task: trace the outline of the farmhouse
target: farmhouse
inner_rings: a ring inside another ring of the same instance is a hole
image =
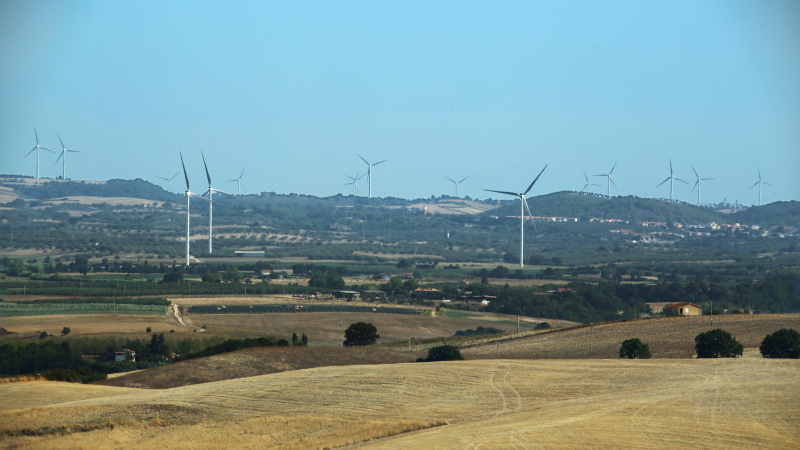
[[[666,316],[698,316],[702,314],[702,310],[700,306],[691,303],[685,302],[680,302],[665,306]]]
[[[348,301],[359,299],[360,293],[356,291],[340,290],[334,292],[334,294],[337,299],[344,299]]]

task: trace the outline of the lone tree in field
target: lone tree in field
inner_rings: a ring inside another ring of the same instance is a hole
[[[64,336],[68,335],[71,331],[70,327],[64,326],[61,332],[61,334]]]
[[[800,359],[800,333],[793,329],[783,328],[765,337],[760,347],[760,352],[764,358],[787,358]]]
[[[695,337],[697,358],[734,358],[743,354],[743,346],[734,338],[728,332],[721,329],[716,329],[699,334]]]
[[[376,327],[370,323],[359,322],[350,325],[345,332],[345,340],[343,344],[345,346],[361,346],[375,344],[380,337],[377,333]]]
[[[435,346],[429,349],[427,358],[418,358],[416,362],[450,361],[457,360],[465,360],[457,347],[450,345],[438,345],[440,346]]]
[[[643,343],[640,339],[636,338],[624,340],[619,350],[619,358],[638,359],[648,359],[652,357],[648,344]]]

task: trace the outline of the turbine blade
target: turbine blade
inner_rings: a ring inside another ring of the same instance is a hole
[[[676,180],[682,182],[685,184],[689,184],[687,182],[683,180],[676,177],[673,178]]]
[[[749,188],[747,189],[749,190],[751,189],[760,183],[761,182],[759,179],[759,181],[755,183]]]
[[[52,153],[56,153],[55,152],[49,149],[39,146],[40,149],[48,151]]]
[[[39,142],[38,138],[38,134],[35,128],[34,132],[35,130],[35,134],[37,146],[38,146]]]
[[[184,161],[182,157],[182,153],[179,152],[184,175],[187,189],[187,193],[189,190],[189,181],[187,173],[185,169],[185,166]]]
[[[57,163],[61,158],[64,154],[63,150],[59,155],[60,156],[56,159],[55,163]]]
[[[612,180],[614,179],[609,176],[609,180],[610,180],[612,185],[616,188],[617,188],[617,187],[614,181]]]
[[[694,185],[691,191],[693,192],[697,187],[699,184],[700,179],[698,179]]]
[[[468,176],[459,181],[458,183],[462,183],[464,181],[468,178],[469,178],[469,174]]]
[[[453,180],[446,176],[443,177],[450,181],[454,183],[458,183],[457,182]]]
[[[584,169],[583,171],[587,184],[587,186],[589,182],[588,177]]]
[[[244,167],[240,175],[239,180],[243,177],[243,174],[245,170]]]
[[[368,165],[370,165],[370,163],[365,160],[361,155],[357,154],[358,157]]]
[[[372,166],[374,166],[382,163],[388,161],[386,160],[382,160],[382,161],[372,164]]]
[[[35,147],[24,156],[26,157],[31,154],[31,153],[37,149],[37,147]]]
[[[612,174],[618,162],[615,162],[615,163],[610,172],[609,173],[610,176],[611,172]]]
[[[690,165],[690,166],[697,177],[699,178],[699,174],[696,171],[694,167]]]
[[[671,177],[668,177],[658,185],[656,186],[659,187],[665,183],[670,180]]]
[[[670,169],[670,173],[672,176],[673,172],[673,169],[671,161],[671,159],[669,161]]]
[[[65,147],[62,140],[61,141],[60,135],[57,135],[62,146],[62,149],[65,149]]]
[[[486,191],[504,194],[518,197],[521,194],[505,191],[498,191],[494,190],[484,189]]]
[[[169,178],[169,182],[170,181],[176,177],[180,172],[176,172],[176,174],[175,174],[171,177]]]
[[[211,184],[211,180],[210,176],[204,156],[203,152],[201,150],[201,156],[203,160],[205,171],[206,173],[209,186],[210,188]]]
[[[775,186],[767,182],[763,182],[762,180],[762,183],[767,185],[772,186],[774,187]]]
[[[538,235],[538,229],[536,226],[535,221],[525,198],[524,195],[521,198],[528,212],[528,213],[531,217],[532,223],[536,232],[534,233]]]
[[[546,164],[544,168],[542,170],[533,181],[529,186],[526,191],[524,191],[523,195],[527,194],[531,189],[536,182],[542,174],[549,164]]]

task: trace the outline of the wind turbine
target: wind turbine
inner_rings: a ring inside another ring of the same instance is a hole
[[[762,180],[762,179],[760,171],[760,166],[758,169],[758,181],[748,189],[751,189],[757,185],[759,186],[759,204],[757,205],[761,206],[762,204],[762,190],[761,185],[765,184],[770,186],[774,186],[773,185]]]
[[[40,154],[40,150],[45,150],[54,153],[53,151],[43,147],[39,145],[38,134],[35,129],[36,142],[36,146],[24,156],[26,157],[36,150],[36,179],[40,179],[39,170]]]
[[[59,157],[57,158],[56,162],[57,164],[58,160],[63,158],[62,165],[63,163],[62,172],[62,180],[66,180],[66,153],[69,152],[82,152],[80,151],[68,149],[64,146],[63,142],[60,137],[60,135],[56,135],[59,137],[60,142],[62,146],[62,151]]]
[[[677,180],[685,184],[689,184],[686,182],[678,178],[673,175],[673,170],[671,160],[670,158],[670,176],[668,177],[657,186],[657,188],[659,187],[668,181],[670,181],[670,202],[674,201],[673,200],[673,194],[674,180]]]
[[[168,182],[169,186],[169,191],[170,193],[174,192],[172,190],[171,181],[181,172],[177,172],[176,174],[169,178],[161,177],[157,177]]]
[[[352,180],[350,183],[345,183],[345,185],[352,185],[353,187],[353,195],[356,196],[359,194],[358,184],[358,180],[360,180],[366,174],[362,174],[360,177],[358,173],[357,173],[355,177],[351,177],[347,175],[344,175]]]
[[[590,193],[589,188],[591,186],[601,186],[600,184],[592,183],[591,184],[585,171],[585,170],[583,171],[586,182],[585,186],[583,188],[580,192],[581,193]]]
[[[607,177],[607,197],[610,198],[610,185],[612,184],[617,188],[612,178],[612,174],[617,164],[616,161],[615,163],[611,170],[607,174],[603,174],[593,175],[596,176],[602,176]]]
[[[697,190],[697,206],[701,205],[700,204],[700,182],[703,181],[708,180],[712,180],[715,178],[701,178],[694,168],[690,166],[695,174],[697,178],[697,180],[694,186],[693,187],[693,191],[696,186]]]
[[[369,191],[369,195],[368,199],[372,197],[372,192],[371,187],[372,189],[371,178],[371,170],[373,166],[380,164],[387,161],[388,160],[383,160],[379,162],[372,164],[371,164],[360,155],[357,154],[361,160],[362,159],[368,166],[368,171],[367,173],[368,177]]]
[[[186,188],[185,195],[187,203],[186,218],[187,218],[186,225],[186,266],[188,267],[190,264],[190,201],[191,197],[196,197],[201,199],[206,200],[205,198],[191,192],[190,190],[189,181],[187,173],[185,169],[185,165],[182,157],[182,153],[180,153],[180,156],[186,184]]]
[[[237,195],[241,195],[241,188],[245,186],[243,184],[241,181],[243,175],[244,169],[243,169],[240,175],[241,176],[236,179],[232,180],[228,180],[228,182],[237,182]]]
[[[533,186],[547,167],[547,164],[523,193],[517,193],[505,191],[500,191],[484,189],[486,191],[494,192],[514,196],[519,197],[521,201],[521,227],[520,250],[520,267],[524,267],[524,212],[527,207],[529,215],[532,215],[524,196],[530,191]],[[535,221],[533,221],[534,227],[536,230]]]
[[[459,184],[466,180],[468,177],[469,179],[469,175],[466,177],[457,182],[456,181],[445,176],[445,178],[455,184],[456,197],[458,198],[459,197],[459,193],[458,188]]]
[[[206,172],[208,183],[208,190],[202,196],[208,195],[207,199],[209,203],[209,234],[208,236],[209,254],[212,253],[212,240],[213,230],[212,226],[213,218],[213,193],[215,192],[219,193],[233,197],[232,195],[220,190],[212,188],[212,185],[210,175],[204,157],[204,155],[201,150],[201,155],[203,160],[204,166]]]

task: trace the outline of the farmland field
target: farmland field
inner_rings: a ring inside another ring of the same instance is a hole
[[[295,371],[160,390],[141,390],[44,382],[0,384],[0,445],[9,448],[125,448],[142,447],[175,448],[236,446],[240,448],[319,448],[351,445],[373,448],[479,448],[554,447],[640,448],[645,447],[742,448],[798,448],[800,441],[800,362],[793,360],[765,360],[749,351],[744,358],[721,360],[483,360],[439,363],[330,367]]]

